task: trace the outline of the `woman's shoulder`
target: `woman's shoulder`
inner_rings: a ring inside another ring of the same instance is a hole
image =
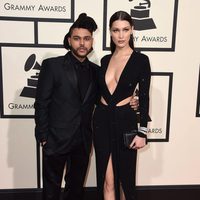
[[[149,58],[147,55],[140,52],[136,52],[135,55],[136,55],[135,57],[135,61],[136,65],[138,65],[140,70],[145,71],[143,70],[150,72],[151,70]]]
[[[109,61],[107,60],[111,60],[110,59],[112,55],[113,54],[106,54],[108,55],[104,55],[101,59],[101,63],[104,62]]]
[[[146,54],[136,51],[135,50],[132,57],[133,61],[134,62],[140,65],[141,66],[147,66],[148,65],[149,67],[150,63],[149,65],[150,61],[149,63],[149,58]]]
[[[147,55],[143,53],[136,51],[135,50],[133,54],[137,55],[135,56],[141,59],[146,59],[144,60],[149,59]]]

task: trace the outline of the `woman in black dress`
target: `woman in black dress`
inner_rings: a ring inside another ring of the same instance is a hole
[[[150,66],[148,57],[145,55],[135,51],[133,43],[133,27],[131,15],[123,11],[118,11],[112,15],[110,19],[111,49],[111,54],[103,57],[101,61],[101,66],[99,76],[99,84],[101,97],[100,101],[95,110],[93,119],[94,139],[94,144],[96,156],[97,178],[97,183],[100,199],[111,200],[120,200],[120,195],[127,200],[136,200],[135,189],[135,179],[136,165],[137,149],[144,147],[146,143],[147,123],[148,119],[149,101],[150,71]],[[131,108],[129,103],[138,83],[139,87],[140,122],[139,128],[138,126],[136,116],[136,112]],[[138,134],[133,140],[129,148],[125,148],[123,141],[123,134],[126,132],[134,129],[138,129]]]

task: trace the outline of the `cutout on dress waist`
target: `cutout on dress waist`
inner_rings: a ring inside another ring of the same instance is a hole
[[[117,107],[123,106],[129,104],[132,97],[133,96],[130,96],[126,98],[117,103],[116,106]],[[108,106],[108,104],[104,98],[102,97],[101,96],[101,100],[100,100],[103,105]]]

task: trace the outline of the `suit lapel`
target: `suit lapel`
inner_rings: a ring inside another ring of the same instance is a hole
[[[87,90],[86,94],[82,103],[84,104],[90,97],[92,92],[94,92],[93,89],[95,86],[95,82],[94,78],[95,78],[94,74],[94,70],[92,68],[91,64],[89,64],[90,66],[89,65],[90,69],[90,73],[91,81]]]
[[[78,82],[76,72],[70,58],[69,54],[67,53],[65,56],[64,64],[63,68],[64,66],[64,70],[66,73],[67,78],[74,89],[74,90],[77,94],[78,95],[79,95],[78,86]]]
[[[74,89],[75,92],[78,97],[80,98],[80,93],[78,89],[78,81],[76,72],[70,57],[68,52],[65,56],[64,65],[64,70],[66,73],[67,78]],[[95,74],[94,76],[95,71],[89,62],[91,81],[88,88],[84,98],[82,102],[83,105],[89,98],[90,98],[92,93],[94,92],[95,95],[94,87],[95,89]]]

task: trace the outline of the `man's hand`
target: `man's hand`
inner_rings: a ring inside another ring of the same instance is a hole
[[[40,143],[42,147],[48,142],[46,141],[44,141]]]
[[[139,97],[137,96],[132,96],[131,100],[130,101],[131,108],[134,108],[132,109],[137,110],[139,106]]]

